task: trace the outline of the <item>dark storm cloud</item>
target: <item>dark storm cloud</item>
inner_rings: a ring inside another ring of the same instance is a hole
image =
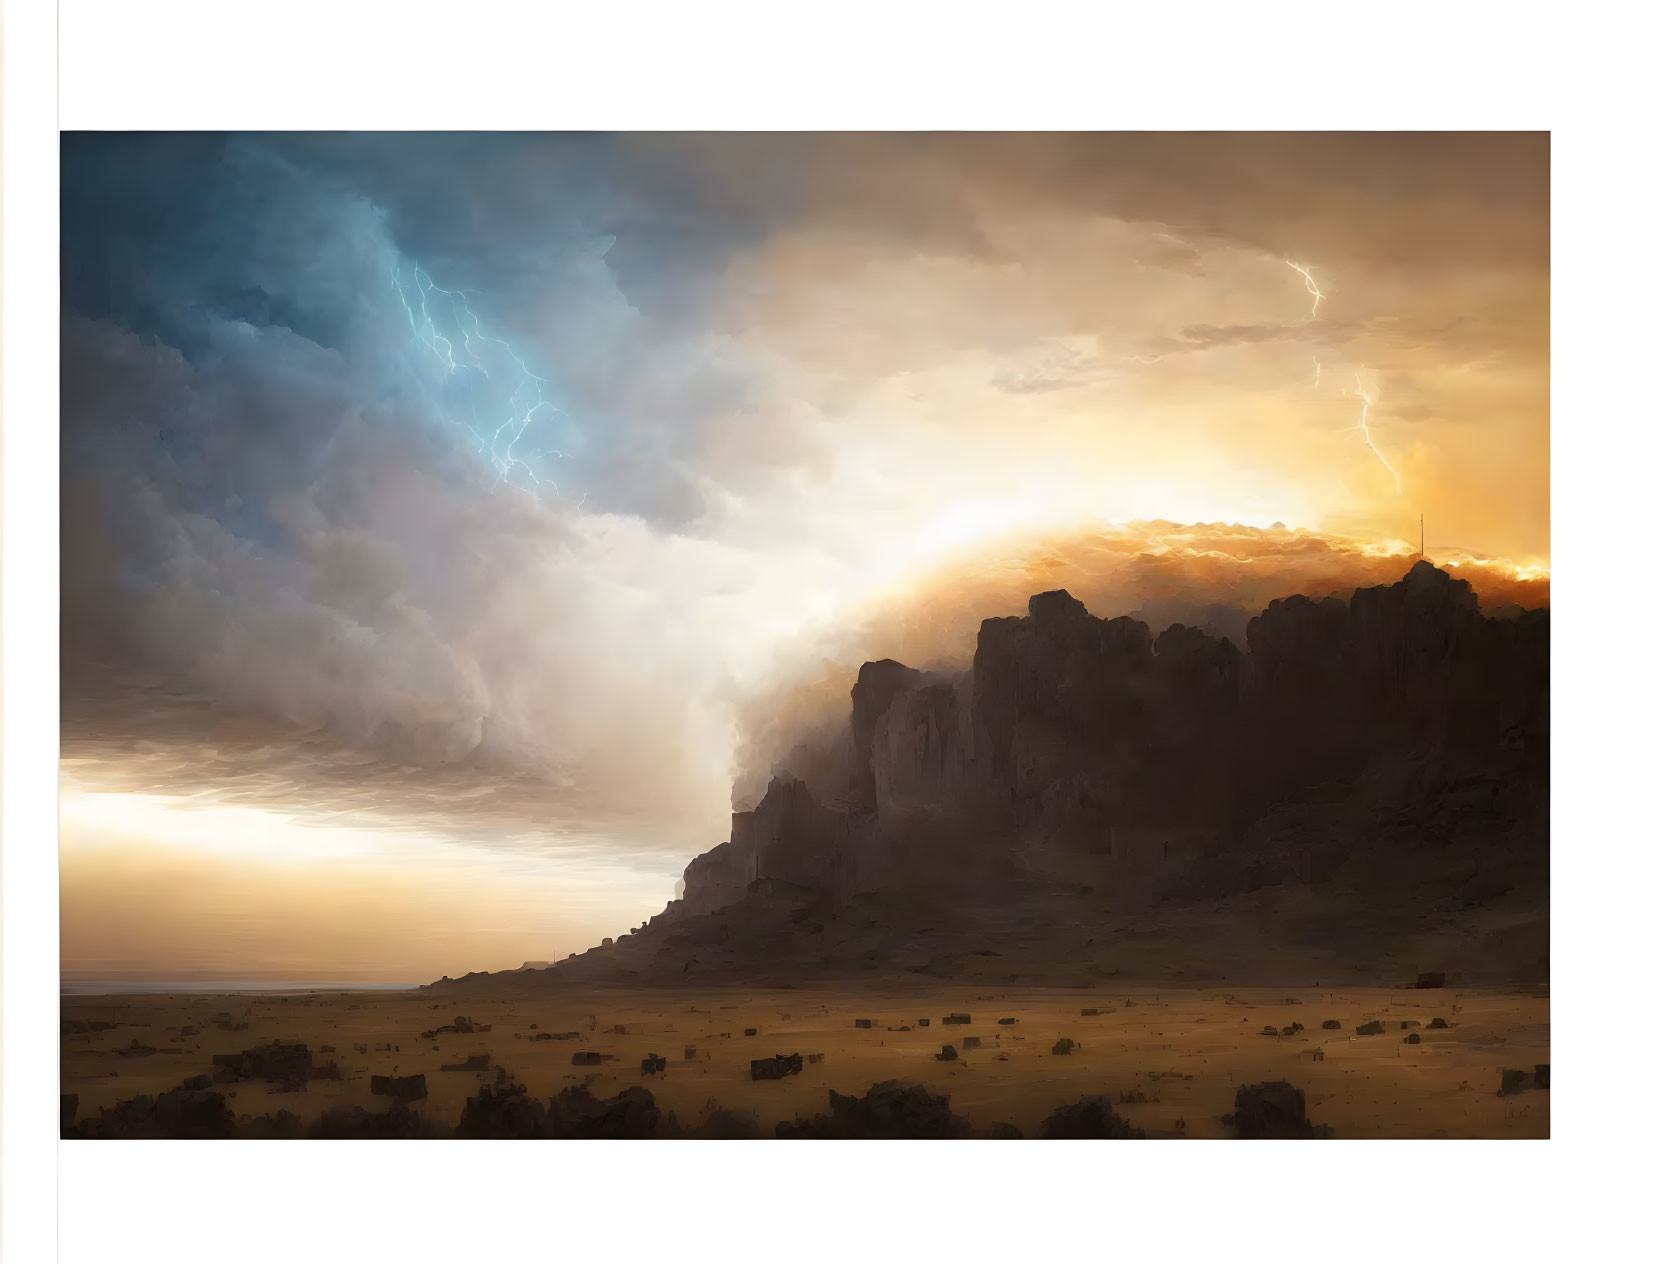
[[[1230,285],[1225,269],[1254,268],[1279,286],[1285,256],[1315,260],[1359,291],[1380,273],[1417,284],[1454,274],[1544,270],[1546,147],[1543,137],[1045,136],[96,135],[62,141],[64,748],[113,786],[159,791],[206,781],[248,801],[477,821],[479,829],[602,830],[625,820],[644,839],[664,820],[719,820],[735,674],[770,619],[782,625],[866,514],[862,496],[885,477],[911,490],[948,452],[922,428],[910,468],[838,470],[837,456],[903,428],[867,405],[869,384],[963,360],[1000,407],[1077,398],[1169,353],[1302,338],[1386,345],[1428,364],[1535,346],[1537,313],[1501,292],[1485,316],[1416,313],[1392,327],[1369,315],[1304,329],[1296,278],[1271,310],[1156,309],[1167,283]],[[479,443],[526,402],[522,388],[545,398],[507,487]],[[456,295],[433,299],[451,343],[411,335],[415,270]],[[1403,418],[1451,411],[1408,384],[1392,395]],[[500,344],[466,346],[467,312]],[[1094,352],[1057,338],[1105,330]],[[1110,317],[1136,330],[1134,343],[1113,344]],[[789,596],[768,589],[798,571],[809,577]]]

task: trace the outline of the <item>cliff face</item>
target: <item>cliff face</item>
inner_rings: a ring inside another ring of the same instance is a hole
[[[1455,914],[1497,901],[1543,920],[1548,866],[1549,622],[1545,611],[1484,615],[1469,585],[1421,561],[1397,584],[1357,590],[1349,602],[1293,596],[1272,602],[1246,629],[1246,649],[1178,624],[1156,634],[1134,618],[1097,618],[1063,590],[1033,596],[1027,616],[984,621],[970,673],[955,679],[931,677],[890,659],[864,665],[851,692],[848,745],[854,765],[845,794],[780,773],[753,812],[735,814],[731,839],[687,866],[684,897],[645,929],[663,931],[762,897],[824,907],[906,891],[883,915],[901,921],[936,898],[949,909],[1022,909],[1039,936],[1057,897],[1084,899],[1067,917],[1098,918],[1205,905],[1262,892],[1318,888],[1371,916]]]

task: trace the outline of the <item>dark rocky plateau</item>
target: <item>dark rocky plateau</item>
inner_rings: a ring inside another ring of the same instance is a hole
[[[1156,634],[1134,618],[1096,618],[1064,590],[1034,595],[1026,617],[986,619],[968,672],[930,675],[889,659],[864,664],[853,686],[847,730],[838,750],[793,754],[752,811],[734,813],[730,838],[686,866],[684,895],[634,932],[549,967],[441,980],[433,989],[524,992],[568,986],[798,985],[879,980],[1077,986],[1109,979],[1303,984],[1401,980],[1444,970],[1451,982],[1537,984],[1549,977],[1549,613],[1482,609],[1468,584],[1421,560],[1396,584],[1356,590],[1350,600],[1277,599],[1248,624],[1245,648],[1179,624]]]

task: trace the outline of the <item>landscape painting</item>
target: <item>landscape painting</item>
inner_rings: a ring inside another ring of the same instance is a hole
[[[64,132],[61,142],[61,1136],[66,1139],[1506,1139],[1550,1136],[1550,139],[1535,132],[167,133]]]

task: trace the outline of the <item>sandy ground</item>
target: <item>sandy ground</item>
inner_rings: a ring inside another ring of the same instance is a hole
[[[304,1093],[271,1092],[256,1083],[224,1086],[239,1116],[289,1110],[307,1120],[334,1106],[385,1107],[389,1099],[370,1095],[370,1074],[426,1074],[430,1097],[416,1108],[451,1124],[488,1074],[440,1070],[483,1052],[540,1097],[583,1082],[602,1097],[634,1083],[648,1086],[662,1109],[695,1124],[715,1105],[756,1115],[769,1132],[777,1120],[824,1111],[828,1088],[857,1095],[884,1078],[918,1082],[942,1094],[979,1129],[1010,1122],[1032,1137],[1049,1111],[1084,1094],[1143,1096],[1116,1108],[1151,1137],[1224,1137],[1238,1084],[1283,1079],[1306,1091],[1309,1118],[1343,1138],[1543,1138],[1549,1136],[1549,1090],[1498,1098],[1501,1070],[1550,1063],[1549,999],[1543,995],[1463,990],[1353,990],[1161,990],[880,993],[799,989],[760,993],[600,993],[537,1000],[439,1001],[420,993],[65,997],[62,1019],[115,1022],[113,1029],[61,1037],[62,1092],[79,1094],[81,1118],[138,1093],[161,1093],[193,1075],[212,1072],[211,1057],[275,1039],[308,1043],[317,1062],[339,1061],[341,1081],[312,1081]],[[795,1052],[826,1056],[782,1081],[751,1082],[750,1059]],[[493,1029],[421,1040],[419,1032],[452,1022],[458,1013]],[[597,1069],[570,1065],[577,1050],[617,1055]],[[669,1059],[666,1073],[645,1078],[638,1064],[650,1052]],[[1376,1018],[1387,1026],[1383,1035],[1356,1036],[1355,1027]],[[1403,1021],[1417,1021],[1422,1044],[1404,1044]],[[216,1013],[250,1025],[236,1032],[215,1028]],[[117,1053],[135,1040],[159,1051],[137,1057]],[[941,1026],[944,1014],[969,1012],[969,1025]],[[1060,1036],[1079,1044],[1067,1057],[1050,1051]],[[943,1042],[958,1047],[957,1062],[936,1061]],[[1296,1022],[1305,1028],[1294,1036],[1260,1034]],[[571,1032],[576,1039],[536,1041],[537,1032]],[[1448,1030],[1427,1030],[1437,1015],[1452,1024]],[[1325,1019],[1341,1020],[1342,1030],[1322,1030]]]

